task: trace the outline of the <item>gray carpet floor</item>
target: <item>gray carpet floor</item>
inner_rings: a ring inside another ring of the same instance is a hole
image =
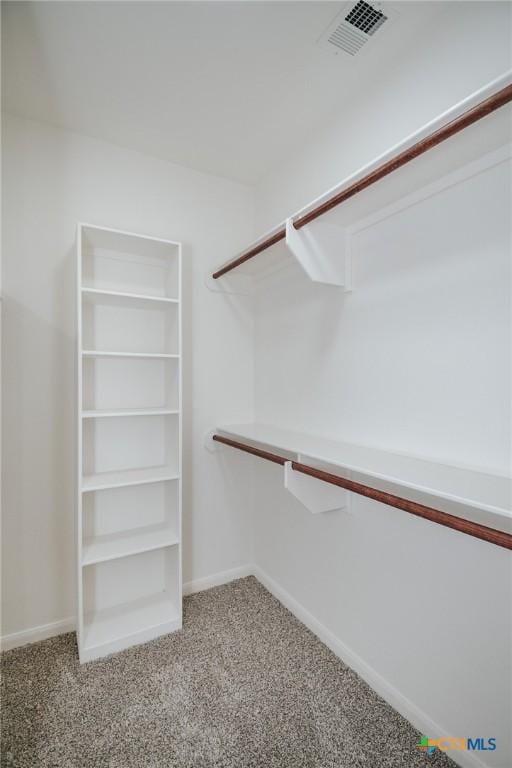
[[[194,595],[184,600],[184,630],[82,667],[78,663],[75,634],[68,634],[2,654],[2,766],[10,768],[305,768],[412,768],[416,766],[455,766],[452,761],[438,751],[430,758],[414,749],[420,735],[302,625],[252,577]]]

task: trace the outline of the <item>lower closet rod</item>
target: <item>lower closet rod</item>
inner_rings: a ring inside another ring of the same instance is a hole
[[[332,484],[352,492],[420,517],[499,546],[512,550],[512,535],[508,533],[482,525],[418,503],[342,477],[261,449],[215,434],[213,440],[263,459],[282,465],[289,461],[294,470],[310,476],[327,483]]]

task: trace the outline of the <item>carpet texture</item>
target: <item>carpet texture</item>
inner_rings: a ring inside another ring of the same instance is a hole
[[[2,654],[2,765],[6,768],[353,768],[412,768],[416,766],[454,766],[453,762],[437,751],[431,758],[415,749],[419,734],[301,624],[252,577],[188,597],[184,602],[184,630],[93,663],[79,666],[74,634],[68,634]]]

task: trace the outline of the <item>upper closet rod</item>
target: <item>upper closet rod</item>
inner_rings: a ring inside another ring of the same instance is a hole
[[[333,208],[345,201],[446,140],[457,133],[512,101],[512,84],[509,84],[486,99],[403,151],[364,176],[346,188],[336,193],[307,212],[293,220],[293,227],[299,229]],[[286,237],[286,228],[284,224],[272,234],[250,249],[215,272],[212,276],[216,280]]]
[[[320,480],[401,510],[507,549],[512,550],[512,535],[506,532],[483,525],[464,518],[459,517],[363,484],[342,477],[308,465],[255,447],[214,433],[212,440],[275,463],[282,465],[291,460],[292,469]]]

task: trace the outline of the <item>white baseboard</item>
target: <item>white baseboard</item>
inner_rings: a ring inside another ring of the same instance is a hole
[[[76,625],[75,618],[73,617],[42,625],[37,626],[29,629],[5,635],[0,638],[0,650],[5,651],[43,640],[66,633],[74,631]]]
[[[183,584],[183,595],[186,596],[209,589],[213,587],[223,585],[235,580],[249,576],[254,574],[254,567],[247,565],[213,574],[209,576],[187,582]]]
[[[0,637],[0,650],[5,651],[43,640],[69,632],[76,631],[76,622],[74,618],[68,618],[62,620],[34,627]],[[253,574],[253,567],[247,565],[213,574],[203,578],[187,582],[183,586],[183,596],[188,595],[230,582]]]
[[[393,686],[351,649],[340,640],[276,582],[256,565],[253,569],[253,574],[262,585],[288,609],[294,616],[310,630],[337,656],[362,678],[367,682],[370,687],[423,734],[431,738],[438,738],[448,735],[459,735],[449,733],[448,729],[442,727],[436,723],[425,713]],[[485,763],[473,753],[452,751],[448,755],[463,768],[487,768]]]

